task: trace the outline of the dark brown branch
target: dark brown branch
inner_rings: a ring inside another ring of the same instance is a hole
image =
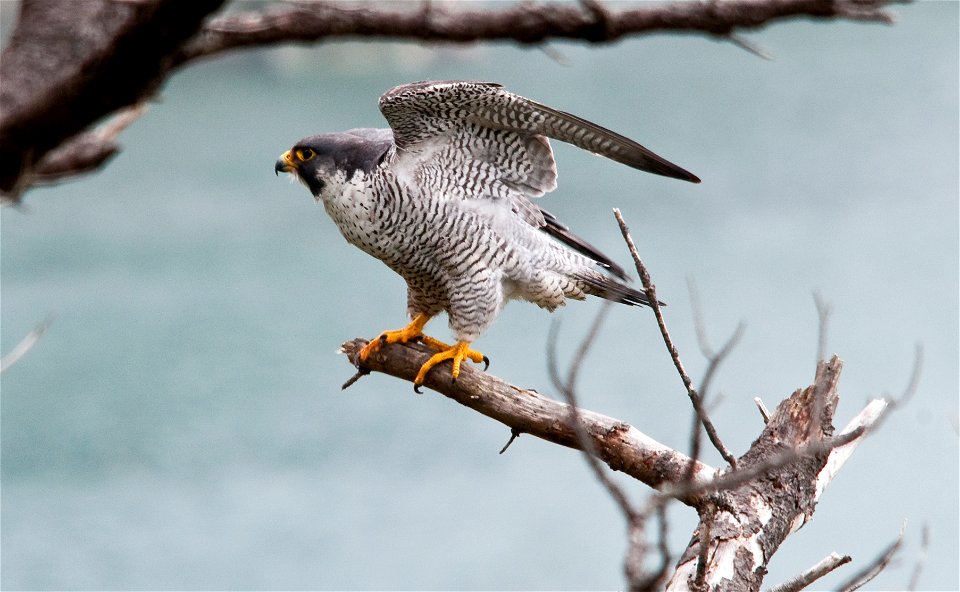
[[[136,3],[124,2],[57,0],[23,0],[18,22],[0,61],[0,78],[3,82],[0,92],[0,190],[8,200],[16,201],[37,166],[49,152],[111,113],[139,102],[154,92],[168,75],[171,67],[170,55],[199,30],[203,18],[222,4],[223,0],[194,0],[187,3],[171,0]]]
[[[642,3],[625,8],[616,3],[606,4],[593,0],[579,5],[569,4],[525,2],[483,9],[470,7],[445,10],[431,4],[429,11],[414,3],[389,9],[373,4],[348,4],[329,2],[291,5],[259,11],[244,12],[218,18],[205,27],[203,33],[186,46],[178,59],[184,61],[215,54],[239,47],[266,45],[292,41],[312,42],[349,37],[419,40],[448,42],[509,41],[525,44],[539,44],[551,40],[568,39],[599,43],[608,43],[639,34],[674,32],[697,33],[730,39],[735,31],[754,29],[779,21],[801,18],[836,19],[893,23],[895,17],[884,9],[890,0],[725,0],[721,2],[669,2],[654,4]],[[761,51],[736,36],[731,38],[763,56]]]
[[[449,372],[433,371],[427,375],[424,385],[463,405],[521,432],[574,449],[583,449],[573,424],[569,406],[533,391],[513,386],[490,374],[468,365],[463,365],[458,380],[452,382]],[[691,461],[688,457],[656,441],[625,422],[581,408],[579,412],[582,423],[593,445],[596,456],[614,470],[623,472],[655,488],[681,481]],[[433,351],[418,344],[386,344],[364,364],[364,369],[389,374],[411,382],[423,363]],[[703,483],[713,478],[717,470],[697,461],[694,482]],[[352,362],[367,340],[357,339],[342,344],[341,349]],[[689,505],[696,505],[700,500],[695,495],[681,500]]]
[[[102,166],[121,149],[117,139],[121,132],[143,114],[147,104],[141,103],[132,107],[120,110],[109,122],[98,129],[83,133],[64,143],[47,154],[28,175],[27,183],[40,185],[56,183],[77,175],[85,174]]]

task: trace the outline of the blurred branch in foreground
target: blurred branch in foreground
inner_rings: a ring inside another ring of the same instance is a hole
[[[623,7],[594,0],[573,4],[526,2],[495,4],[482,10],[468,3],[350,3],[338,2],[284,3],[258,11],[240,11],[207,19],[221,8],[225,0],[152,0],[23,0],[15,29],[0,58],[0,78],[4,81],[0,99],[0,201],[17,203],[34,184],[84,175],[102,166],[118,149],[113,137],[107,141],[83,133],[104,118],[151,99],[174,71],[197,60],[233,50],[294,42],[317,42],[350,38],[442,42],[511,41],[532,46],[562,39],[601,44],[650,33],[693,33],[728,40],[763,56],[763,52],[739,36],[740,31],[756,29],[773,23],[804,18],[892,23],[895,17],[885,9],[893,0],[726,0],[722,2],[670,2]]]

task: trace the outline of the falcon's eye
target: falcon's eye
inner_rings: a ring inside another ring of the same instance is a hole
[[[310,160],[316,156],[316,152],[309,148],[304,148],[295,150],[295,154],[298,160],[305,162]]]

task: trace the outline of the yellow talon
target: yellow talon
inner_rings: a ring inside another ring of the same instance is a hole
[[[481,353],[470,348],[470,342],[462,341],[452,346],[423,334],[423,328],[430,319],[427,315],[419,314],[407,326],[399,330],[385,331],[377,338],[368,342],[359,352],[358,357],[360,363],[364,362],[384,344],[405,343],[419,339],[423,343],[438,352],[429,358],[421,367],[414,381],[414,388],[419,392],[419,388],[423,383],[427,374],[434,366],[448,359],[453,360],[452,377],[455,381],[459,375],[461,363],[465,358],[477,363],[484,362],[485,368],[490,365],[488,358]]]
[[[434,343],[429,344],[433,347],[440,344],[443,348],[426,361],[421,367],[414,381],[415,388],[423,384],[427,374],[433,367],[442,362],[449,359],[453,359],[452,377],[455,381],[459,375],[461,363],[464,359],[468,359],[476,363],[488,362],[487,358],[481,353],[474,350],[470,349],[470,342],[462,341],[453,346],[448,346],[430,338]]]
[[[360,350],[358,357],[360,362],[365,362],[369,356],[378,350],[382,344],[401,343],[406,343],[415,339],[424,337],[422,330],[431,317],[421,314],[414,318],[412,322],[402,329],[393,331],[385,331],[376,339],[369,341],[366,346]]]

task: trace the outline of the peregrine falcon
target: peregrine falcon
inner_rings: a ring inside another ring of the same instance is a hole
[[[557,188],[557,170],[548,138],[556,139],[643,171],[697,183],[698,177],[660,157],[634,141],[578,117],[505,91],[500,84],[470,81],[416,82],[392,88],[380,98],[379,105],[390,129],[363,128],[306,137],[277,159],[274,172],[293,173],[322,204],[346,240],[384,263],[406,280],[409,324],[400,330],[383,332],[358,354],[362,363],[383,344],[419,340],[438,352],[422,365],[413,383],[418,389],[433,366],[452,359],[452,378],[457,379],[462,361],[489,362],[470,345],[488,329],[508,300],[523,299],[552,311],[569,298],[583,300],[588,294],[630,305],[650,305],[645,294],[624,285],[625,271],[530,200]],[[452,346],[422,334],[426,322],[444,310],[457,343]]]

